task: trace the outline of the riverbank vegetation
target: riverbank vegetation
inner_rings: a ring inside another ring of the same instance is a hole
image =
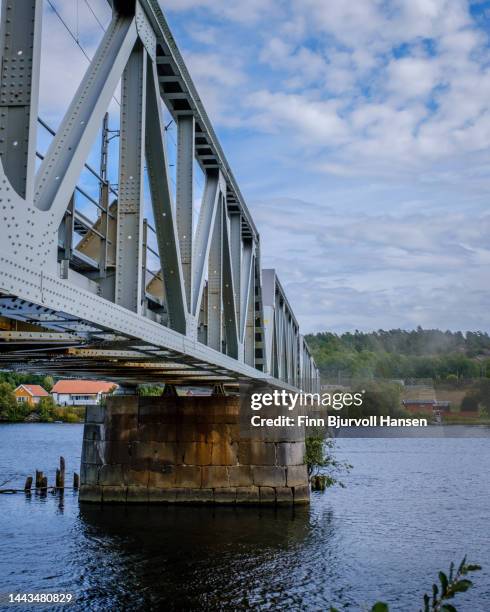
[[[362,406],[350,407],[348,416],[356,418],[373,415],[384,416],[407,416],[407,399],[412,406],[410,411],[413,417],[418,399],[430,399],[426,391],[424,396],[423,387],[432,390],[433,401],[447,403],[446,409],[441,410],[442,423],[490,423],[490,335],[482,332],[455,332],[435,330],[425,330],[420,327],[413,331],[397,330],[370,332],[350,332],[338,335],[326,332],[307,336],[307,340],[320,371],[322,383],[334,387],[365,392]]]
[[[324,430],[318,429],[307,434],[305,441],[305,451],[304,462],[307,466],[309,481],[313,490],[323,490],[334,485],[345,486],[339,477],[342,473],[347,473],[351,470],[353,466],[345,462],[339,461],[335,455],[335,440],[329,437]]]
[[[422,379],[443,380],[454,384],[464,380],[490,376],[490,336],[483,332],[455,332],[436,330],[425,330],[419,327],[415,330],[409,331],[398,329],[387,331],[381,330],[374,332],[347,332],[339,335],[328,332],[307,335],[306,339],[324,379],[332,383],[354,378],[369,379]]]
[[[75,406],[63,407],[56,404],[51,396],[41,398],[37,405],[31,405],[25,402],[17,402],[14,392],[16,385],[4,381],[0,381],[0,422],[54,422],[59,421],[69,423],[79,423],[84,421],[85,407],[79,406]]]

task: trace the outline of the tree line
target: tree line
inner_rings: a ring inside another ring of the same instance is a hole
[[[421,378],[454,381],[490,376],[490,336],[485,332],[453,332],[418,328],[410,331],[398,329],[369,332],[356,331],[337,334],[326,332],[308,335],[306,339],[324,379],[337,381],[340,377],[369,379],[378,378],[400,379]]]

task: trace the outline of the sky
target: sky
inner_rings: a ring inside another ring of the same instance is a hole
[[[261,234],[262,268],[275,268],[304,332],[426,327],[459,330],[490,330],[490,217],[487,204],[490,192],[490,2],[459,0],[355,0],[161,0],[161,5]],[[40,112],[56,127],[88,63],[45,1]],[[110,16],[105,0],[51,0],[91,57],[103,32],[93,13],[105,27]]]

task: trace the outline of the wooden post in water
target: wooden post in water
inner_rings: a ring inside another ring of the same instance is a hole
[[[36,470],[35,477],[35,483],[36,489],[42,488],[41,487],[43,476],[43,472],[41,471]]]
[[[62,487],[61,482],[61,473],[60,469],[56,469],[55,483],[55,487],[58,489]]]
[[[60,456],[60,466],[59,470],[60,474],[60,482],[59,486],[60,488],[64,488],[65,484],[65,460],[63,456]]]
[[[26,492],[30,492],[31,490],[33,480],[32,476],[28,476],[26,479],[24,489]]]
[[[41,482],[40,485],[41,492],[45,494],[47,491],[48,484],[48,480],[46,476],[42,476]]]
[[[73,476],[73,489],[77,490],[79,487],[79,475],[76,473],[74,473]]]

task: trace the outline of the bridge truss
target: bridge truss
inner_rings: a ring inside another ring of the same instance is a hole
[[[56,133],[38,117],[42,0],[3,0],[1,21],[0,134],[0,367],[70,376],[109,378],[126,384],[152,382],[179,384],[222,383],[232,385],[239,379],[270,380],[275,384],[311,391],[318,389],[318,372],[275,271],[260,269],[260,236],[163,15],[156,0],[113,1],[111,21]],[[108,125],[107,110],[119,82],[121,90],[117,189],[107,178]],[[171,187],[164,112],[169,113],[177,128],[175,196]],[[206,179],[198,219],[194,219],[194,176],[196,161]],[[99,182],[99,197],[94,199],[78,185],[83,168],[88,168]],[[85,164],[102,125],[102,164],[99,172]],[[52,134],[51,145],[44,156],[37,152],[38,123]],[[92,202],[97,211],[96,219],[89,218],[78,205],[80,194]],[[145,164],[152,212],[152,222],[144,216]],[[160,262],[157,269],[149,269],[149,253]],[[154,235],[157,247],[149,247],[149,233]],[[36,169],[36,156],[42,161]]]

